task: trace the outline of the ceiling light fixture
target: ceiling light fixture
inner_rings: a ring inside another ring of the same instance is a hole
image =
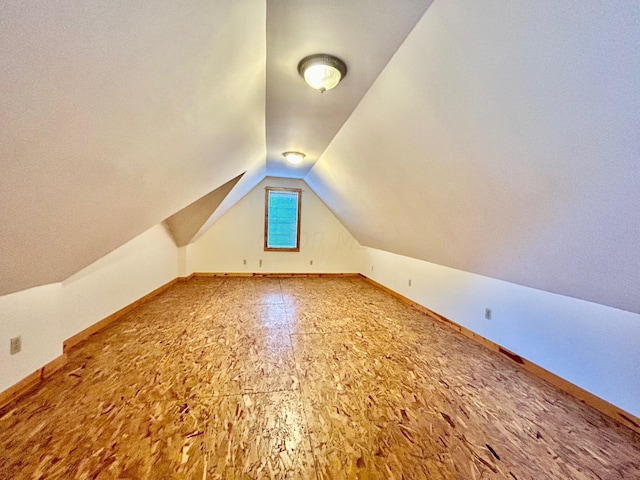
[[[334,89],[346,75],[347,71],[346,65],[343,61],[336,57],[328,54],[315,54],[306,57],[301,60],[298,65],[298,72],[304,79],[309,86],[323,93],[327,90]]]
[[[304,153],[292,151],[288,151],[283,153],[284,158],[292,165],[296,165],[302,162],[306,155]]]

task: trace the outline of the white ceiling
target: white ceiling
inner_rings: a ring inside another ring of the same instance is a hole
[[[267,169],[268,175],[302,178],[314,164],[427,8],[434,0],[348,0],[268,0],[267,5],[267,58],[266,119]],[[347,75],[336,89],[321,93],[307,86],[298,74],[297,67],[300,59],[315,53],[329,53],[342,59],[347,65]],[[289,165],[281,155],[286,151],[301,151],[307,155],[303,163],[294,167]]]
[[[266,9],[263,1],[105,2],[47,2],[7,0],[1,3],[0,28],[0,109],[2,174],[0,178],[0,294],[64,279],[233,178],[265,158],[264,110]]]
[[[640,313],[640,95],[640,4],[636,1],[573,1],[556,2],[431,0],[284,1],[80,2],[68,3],[0,0],[0,104],[2,174],[0,180],[0,294],[64,279],[159,222],[166,219],[247,171],[196,236],[195,240],[266,175],[303,177],[363,244],[465,270]],[[333,53],[348,62],[349,74],[337,89],[321,94],[305,86],[295,70],[304,55],[319,52]],[[280,153],[291,149],[307,152],[308,161],[296,170],[284,164]]]
[[[432,5],[305,179],[362,244],[527,286],[640,312],[640,39],[640,2],[484,2],[438,1]]]

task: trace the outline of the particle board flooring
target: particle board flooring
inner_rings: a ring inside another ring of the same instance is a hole
[[[197,278],[177,284],[70,351],[68,364],[36,390],[0,411],[0,479],[267,479],[587,479],[640,479],[640,436],[509,362],[358,278]]]

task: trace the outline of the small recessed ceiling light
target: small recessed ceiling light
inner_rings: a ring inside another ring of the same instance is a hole
[[[304,79],[309,86],[322,92],[336,87],[342,79],[346,76],[347,68],[344,62],[337,57],[327,54],[316,54],[305,57],[298,63],[298,72]]]
[[[290,151],[282,153],[284,157],[291,165],[296,165],[302,162],[306,155],[300,152]]]

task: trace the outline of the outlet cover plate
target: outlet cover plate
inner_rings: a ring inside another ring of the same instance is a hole
[[[19,335],[18,337],[12,338],[10,341],[10,354],[12,355],[16,354],[20,352],[22,347],[21,337]]]

